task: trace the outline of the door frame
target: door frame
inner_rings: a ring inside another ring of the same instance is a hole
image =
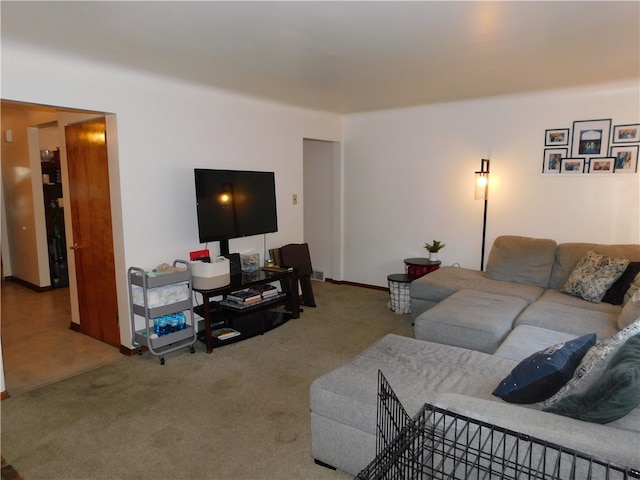
[[[63,192],[68,190],[69,183],[67,168],[66,145],[64,139],[64,129],[65,119],[70,121],[73,114],[88,114],[105,117],[107,126],[108,146],[109,181],[111,201],[112,228],[114,247],[114,263],[116,274],[116,286],[119,320],[120,318],[120,351],[127,355],[133,353],[129,315],[128,293],[126,281],[126,271],[121,188],[119,163],[117,126],[115,113],[99,112],[83,110],[66,107],[57,107],[15,100],[0,99],[2,103],[6,102],[15,107],[32,110],[55,110],[57,115],[58,127],[61,131],[61,171],[63,187]],[[77,279],[75,273],[75,263],[71,254],[68,262],[71,311],[71,320],[70,329],[79,331],[79,311],[77,294]],[[0,346],[0,399],[7,398],[1,343]],[[7,227],[5,212],[4,191],[0,185],[2,227],[3,237]],[[72,234],[70,215],[64,215],[67,245],[73,245],[69,241]],[[2,241],[2,257],[9,259],[8,242]],[[69,211],[70,206],[68,197],[63,195],[63,206]],[[41,182],[40,171],[31,173],[38,176],[38,182]]]

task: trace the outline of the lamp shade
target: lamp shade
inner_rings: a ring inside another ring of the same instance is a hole
[[[489,172],[475,172],[475,179],[474,200],[486,200],[488,197],[488,188]]]

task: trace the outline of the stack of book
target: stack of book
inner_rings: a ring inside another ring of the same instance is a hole
[[[217,329],[211,332],[212,336],[220,341],[229,339],[240,335],[240,332],[228,327]]]
[[[260,291],[256,289],[252,288],[248,288],[236,291],[235,291],[227,295],[226,300],[237,303],[243,305],[248,306],[262,301],[262,295]]]
[[[276,297],[279,293],[278,289],[274,286],[270,284],[264,284],[256,288],[261,294],[263,300],[267,300]]]

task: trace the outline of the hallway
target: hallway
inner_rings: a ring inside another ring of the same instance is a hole
[[[69,294],[69,288],[64,288],[38,293],[12,281],[1,281],[1,335],[6,391],[11,396],[126,358],[117,348],[80,333],[68,329],[71,321]]]

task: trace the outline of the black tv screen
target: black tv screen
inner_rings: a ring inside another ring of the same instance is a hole
[[[228,239],[273,232],[277,232],[277,214],[275,190],[275,174],[271,172],[201,169],[194,169],[199,237],[200,242],[221,241],[221,254],[223,249],[223,242],[228,249]]]

